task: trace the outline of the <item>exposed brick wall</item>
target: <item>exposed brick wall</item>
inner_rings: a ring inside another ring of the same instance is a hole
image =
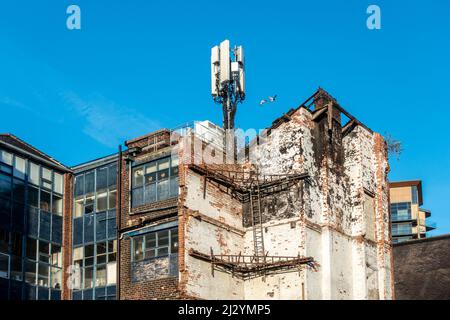
[[[64,192],[63,223],[63,237],[62,250],[63,254],[62,261],[63,266],[62,279],[62,294],[61,296],[62,300],[71,300],[71,291],[69,288],[69,269],[72,262],[72,228],[73,192],[73,174],[65,174],[64,179],[64,183],[65,187]]]
[[[120,258],[119,256],[120,270],[120,288],[119,299],[125,300],[180,299],[178,287],[178,277],[172,277],[168,276],[155,279],[134,282],[132,278],[131,247],[131,238],[120,239],[119,234]],[[124,151],[124,156],[122,162],[122,171],[120,175],[122,180],[121,201],[121,215],[120,219],[121,223],[122,235],[124,230],[130,230],[144,226],[148,224],[159,224],[178,220],[178,198],[174,198],[145,205],[134,208],[130,208],[130,175],[130,167],[126,160],[128,153]],[[126,143],[129,149],[136,147],[142,148],[139,154],[135,155],[134,161],[143,163],[165,155],[169,155],[171,150],[168,146],[170,141],[170,133],[166,130],[159,130],[157,132],[138,138]],[[151,145],[157,143],[155,148]]]

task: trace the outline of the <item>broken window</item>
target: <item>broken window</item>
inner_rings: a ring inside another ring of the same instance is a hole
[[[105,297],[105,286],[115,283],[116,245],[114,245],[116,236],[116,202],[117,192],[115,188],[116,182],[117,168],[116,164],[110,164],[76,176],[75,182],[74,199],[73,242],[73,258],[74,264],[80,271],[77,289],[83,289],[73,291],[73,299],[90,300]]]
[[[52,213],[59,214],[57,215],[62,215],[63,207],[63,198],[60,196],[53,194],[52,201]]]
[[[41,190],[40,197],[40,209],[45,211],[50,212],[50,202],[51,200],[50,193],[43,190]]]
[[[172,159],[168,157],[162,159],[156,160],[140,166],[133,168],[132,191],[132,206],[134,207],[153,202],[167,199],[178,196],[178,163],[176,158]]]
[[[178,254],[178,228],[174,228],[148,233],[146,235],[134,237],[132,240],[133,242],[133,261],[139,261],[153,258],[166,256],[170,254]]]

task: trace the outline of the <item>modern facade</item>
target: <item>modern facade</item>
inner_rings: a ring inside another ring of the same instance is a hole
[[[64,201],[65,179],[70,169],[16,137],[10,134],[0,134],[0,299],[44,299],[60,299],[63,281],[62,262]]]
[[[427,232],[436,228],[436,225],[428,220],[431,215],[430,211],[421,207],[423,204],[422,181],[418,180],[411,181],[394,182],[390,183],[390,204],[392,228],[392,240],[394,244],[413,239],[421,239],[427,237]]]
[[[41,169],[44,180],[38,182],[40,199],[44,199],[35,219],[44,221],[24,230],[22,252],[14,251],[14,236],[9,227],[7,246],[2,243],[2,261],[1,286],[6,298],[58,298],[70,300],[139,299],[389,299],[393,298],[392,251],[390,238],[387,149],[383,138],[344,110],[335,99],[320,88],[306,102],[284,114],[230,159],[230,149],[223,148],[224,132],[211,122],[197,122],[174,130],[162,129],[125,142],[125,149],[113,155],[68,168],[50,158],[44,163],[37,163],[51,169],[51,186],[48,173]],[[2,203],[15,203],[14,183],[20,184],[14,174],[16,159],[7,153],[1,164],[6,170],[2,177]],[[24,288],[20,297],[12,293],[12,256],[18,256],[31,267],[21,269]],[[60,229],[59,237],[47,236],[48,212],[50,216],[50,226]],[[48,261],[41,251],[45,251],[48,242]],[[27,247],[37,254],[27,256]],[[48,271],[38,268],[42,265],[48,266]],[[46,207],[47,192],[51,199]],[[36,202],[26,203],[33,209]],[[58,184],[64,176],[63,188]],[[10,209],[8,217],[16,217]]]

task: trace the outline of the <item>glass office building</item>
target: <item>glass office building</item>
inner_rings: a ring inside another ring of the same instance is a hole
[[[58,162],[14,136],[9,134],[1,134],[0,139],[0,299],[57,300],[61,299],[62,273],[62,251],[64,183],[64,175],[69,170]]]
[[[72,272],[74,276],[73,282],[72,299],[77,300],[111,300],[116,298],[116,276],[117,254],[116,219],[117,177],[117,156],[113,155],[78,166],[73,168],[74,172],[73,205],[72,233]]]

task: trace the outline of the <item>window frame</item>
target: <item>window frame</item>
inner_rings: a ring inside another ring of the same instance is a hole
[[[148,261],[159,258],[168,257],[172,255],[178,254],[178,242],[179,244],[178,235],[178,226],[175,227],[165,228],[158,230],[148,232],[144,234],[131,237],[131,261],[135,263],[143,261]],[[168,231],[168,240],[167,244],[163,245],[159,245],[159,234]],[[155,234],[155,246],[153,247],[147,248],[147,236]],[[136,243],[137,241],[141,242],[141,250],[140,250],[142,257],[141,259],[136,259]],[[172,235],[173,233],[177,235],[176,240],[177,246],[175,252],[172,252],[172,248],[175,248],[172,243]],[[151,257],[146,257],[146,253],[152,250],[156,253]],[[160,255],[158,251],[164,248],[167,248],[167,253]]]
[[[130,181],[131,179],[129,194],[130,192],[130,203],[132,208],[136,208],[148,204],[175,198],[177,198],[179,194],[178,189],[178,157],[166,156],[161,158],[155,159],[145,163],[141,163],[132,165],[130,163]],[[162,183],[166,183],[167,193],[167,197],[162,197],[161,193],[162,193],[161,189]],[[138,178],[141,180],[137,187],[136,184],[135,171],[142,171],[142,176]],[[177,180],[177,188],[176,192],[173,190],[172,181]],[[146,181],[148,176],[154,176],[154,180],[149,183]],[[136,203],[136,195],[140,194],[141,202]],[[168,162],[168,166],[160,169],[160,165]],[[148,188],[154,188],[151,194],[146,193]],[[168,177],[162,177],[161,175],[166,172]],[[148,171],[147,170],[154,167],[157,169]]]

